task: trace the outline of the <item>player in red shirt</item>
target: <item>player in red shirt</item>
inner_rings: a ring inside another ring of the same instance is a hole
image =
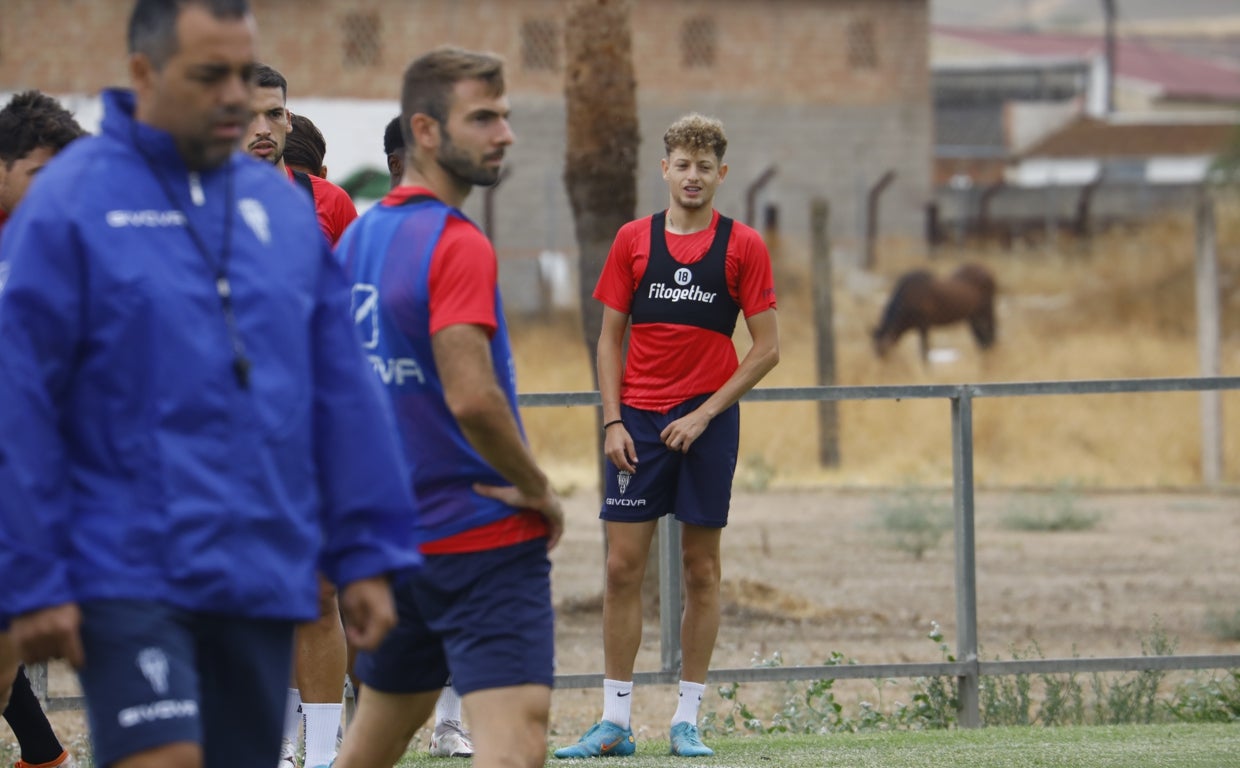
[[[306,766],[328,765],[335,754],[343,707],[342,696],[347,660],[346,640],[339,615],[336,592],[326,579],[320,577],[320,619],[314,623],[299,625],[295,634],[293,681],[288,692],[284,739],[282,744],[280,768],[296,768],[295,755],[299,725],[304,730]],[[259,64],[255,68],[252,107],[255,114],[242,145],[250,155],[271,163],[312,194],[319,225],[333,247],[346,228],[358,215],[347,193],[327,180],[287,168],[284,158],[286,138],[291,128],[291,120],[286,107],[287,81],[279,72],[267,65]]]
[[[347,192],[327,179],[287,168],[284,153],[287,136],[292,129],[291,117],[286,107],[287,81],[279,72],[269,66],[259,64],[255,73],[254,118],[251,122],[243,145],[247,153],[254,157],[270,162],[311,194],[320,226],[333,247],[345,229],[357,216],[356,208]]]
[[[286,167],[294,171],[299,171],[309,176],[327,177],[327,167],[324,162],[326,154],[326,142],[320,130],[309,118],[301,114],[290,113],[289,118],[291,128],[286,137],[284,156]]]
[[[670,190],[668,210],[624,225],[616,237],[593,296],[604,304],[602,330],[598,344],[598,377],[603,409],[606,455],[611,464],[602,511],[608,541],[603,622],[605,666],[603,718],[577,743],[554,752],[558,759],[632,754],[635,747],[630,721],[634,661],[641,642],[641,588],[649,549],[659,517],[672,513],[681,522],[685,604],[681,637],[683,658],[678,707],[670,722],[671,754],[690,757],[714,754],[701,740],[697,728],[698,711],[719,624],[720,538],[727,519],[739,439],[739,399],[778,363],[779,350],[774,287],[769,252],[754,229],[716,213],[712,201],[728,170],[723,160],[727,142],[721,122],[692,113],[673,123],[666,132],[662,172]],[[732,338],[736,319],[742,312],[753,344],[739,362]],[[626,328],[631,331],[627,359],[622,352]]]
[[[335,768],[394,766],[450,679],[460,693],[476,739],[473,766],[543,766],[554,669],[554,626],[548,553],[563,532],[562,505],[523,437],[511,350],[498,284],[495,250],[486,235],[459,210],[473,188],[497,183],[507,148],[514,142],[501,61],[493,55],[443,46],[420,56],[405,70],[400,127],[406,142],[402,182],[349,228],[335,252],[353,283],[353,317],[377,376],[393,406],[413,489],[426,491],[419,499],[418,547],[428,566],[398,586],[400,622],[390,643],[359,655],[354,669],[364,688]]]

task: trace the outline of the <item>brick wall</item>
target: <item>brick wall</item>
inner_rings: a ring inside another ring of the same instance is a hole
[[[778,172],[757,198],[758,207],[777,206],[784,237],[805,237],[810,197],[826,196],[832,204],[832,237],[843,247],[842,262],[860,231],[866,189],[890,169],[898,175],[881,202],[882,234],[921,234],[924,206],[931,196],[932,135],[927,0],[633,0],[634,55],[642,137],[638,213],[646,214],[666,204],[666,189],[658,173],[662,131],[672,119],[691,109],[719,116],[728,128],[730,174],[717,200],[723,211],[743,218],[747,187],[770,165]],[[260,29],[260,55],[290,78],[290,98],[384,100],[395,107],[402,69],[415,55],[442,42],[492,50],[505,56],[518,145],[510,152],[512,175],[494,194],[496,239],[502,254],[535,254],[546,248],[575,253],[571,216],[564,189],[563,23],[566,0],[252,0]],[[123,37],[131,0],[0,0],[0,92],[35,86],[55,94],[86,93],[127,81]],[[327,135],[333,178],[352,170],[331,161],[333,148],[351,140],[378,146],[382,125],[366,126],[347,136]],[[466,211],[480,213],[481,193],[472,197]]]
[[[924,99],[928,88],[928,0],[633,0],[634,55],[639,88],[652,99],[675,101],[688,94],[714,93],[758,103],[870,104]],[[525,49],[539,21],[561,36],[567,0],[252,0],[261,31],[261,56],[314,96],[390,99],[404,65],[420,52],[444,42],[497,51],[509,60],[513,91],[558,95],[562,90],[563,39],[553,39],[546,70],[526,65]],[[91,92],[126,80],[124,33],[131,0],[5,0],[0,31],[0,90],[34,87],[56,92]],[[686,26],[700,21],[696,43],[714,51],[714,62],[686,67]]]

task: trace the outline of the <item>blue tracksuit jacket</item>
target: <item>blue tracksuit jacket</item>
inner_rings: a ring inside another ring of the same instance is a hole
[[[305,621],[317,615],[316,566],[337,583],[417,567],[414,507],[390,410],[363,354],[349,315],[349,289],[303,193],[269,166],[237,152],[221,167],[192,174],[183,163],[170,135],[134,120],[132,94],[108,91],[102,135],[76,141],[43,170],[0,238],[0,258],[8,277],[0,298],[0,618],[70,601],[115,598],[154,600],[204,612]],[[225,251],[238,335],[252,364],[247,388],[233,375],[234,351],[217,292],[216,270]]]

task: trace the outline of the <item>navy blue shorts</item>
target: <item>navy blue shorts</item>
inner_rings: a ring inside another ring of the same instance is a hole
[[[292,650],[294,622],[197,613],[150,601],[110,600],[83,602],[82,634],[86,663],[78,675],[86,698],[95,765],[105,766],[138,752],[178,742],[203,744],[205,768],[240,766],[263,768],[276,765],[279,755]]]
[[[659,436],[666,426],[697,408],[708,396],[702,394],[663,413],[637,409],[621,404],[621,415],[626,429],[634,441],[638,461],[636,473],[621,472],[609,461],[601,520],[618,522],[645,522],[672,513],[680,522],[705,527],[721,528],[727,525],[733,479],[739,447],[739,407],[735,405],[716,416],[685,453],[668,449]]]
[[[473,553],[426,556],[423,570],[394,588],[399,622],[375,652],[359,652],[354,668],[357,678],[375,691],[402,694],[440,690],[449,680],[461,696],[475,691],[529,684],[554,685],[554,612],[551,599],[550,568],[545,537],[498,549]]]

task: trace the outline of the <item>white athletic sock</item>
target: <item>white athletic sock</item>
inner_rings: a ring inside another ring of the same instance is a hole
[[[633,681],[620,681],[604,679],[604,704],[602,718],[623,728],[629,728],[631,720],[631,708],[633,685]]]
[[[303,702],[302,707],[305,725],[305,739],[306,745],[304,765],[310,768],[329,765],[336,755],[336,741],[338,730],[341,725],[342,703],[312,704]]]
[[[701,702],[705,689],[705,685],[681,680],[679,684],[679,694],[678,705],[671,722],[672,726],[681,722],[687,722],[696,726]]]
[[[299,739],[299,731],[302,722],[301,713],[301,700],[298,688],[288,688],[286,702],[286,714],[284,725],[283,737],[296,747]]]
[[[435,724],[450,720],[460,722],[462,717],[461,712],[461,698],[450,684],[444,687],[437,702],[435,714]]]

